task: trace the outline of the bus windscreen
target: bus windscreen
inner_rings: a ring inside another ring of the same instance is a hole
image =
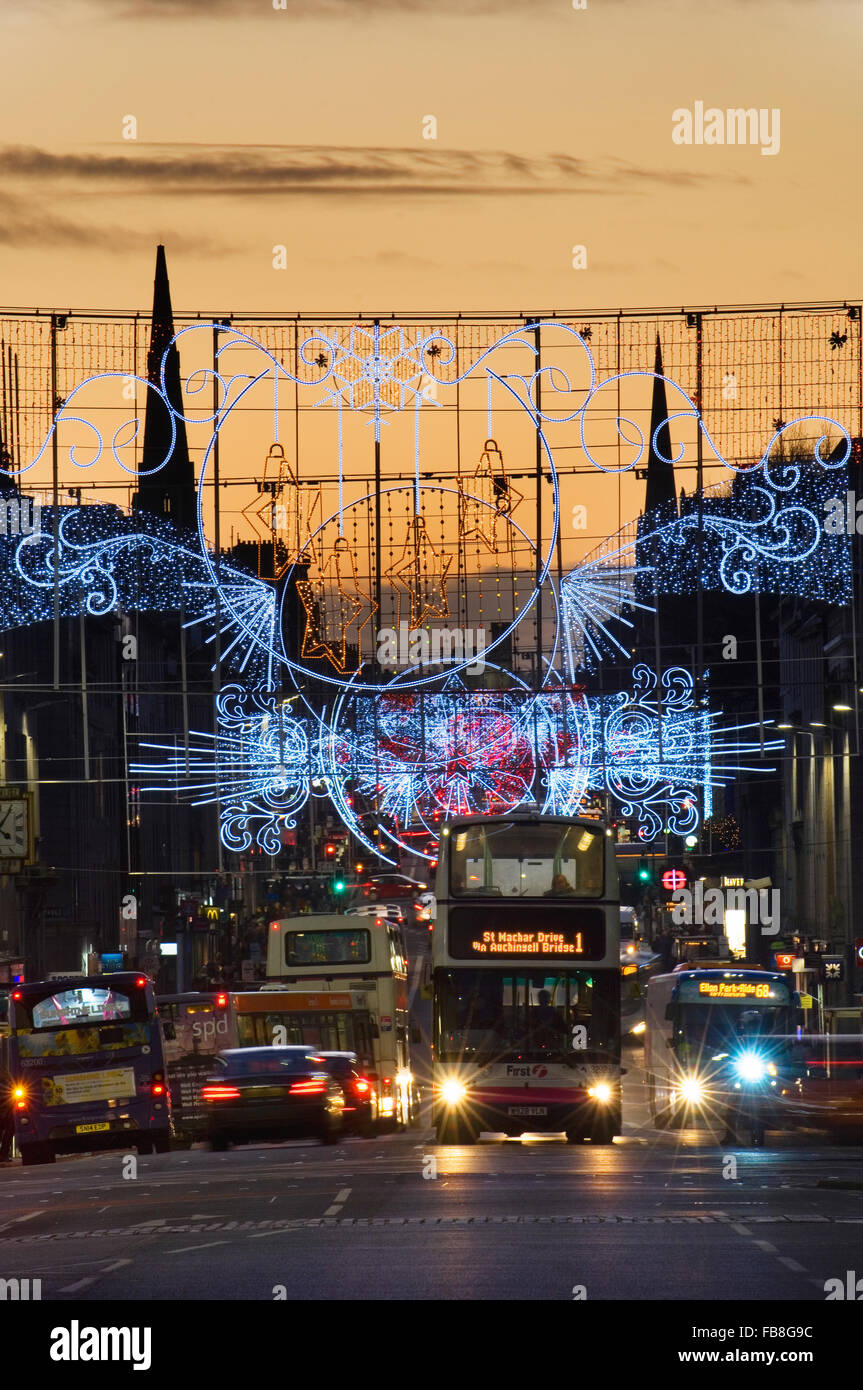
[[[476,894],[508,897],[567,898],[601,898],[603,893],[605,841],[603,833],[581,825],[549,824],[528,825],[501,821],[480,823],[454,830],[450,842],[450,892],[454,898]]]

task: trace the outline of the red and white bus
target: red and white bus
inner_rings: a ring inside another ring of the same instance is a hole
[[[433,991],[433,1118],[439,1143],[472,1143],[482,1130],[517,1135],[527,1131],[562,1131],[570,1142],[610,1143],[620,1131],[620,1034],[619,879],[612,840],[598,821],[526,814],[460,819],[443,826],[437,882],[437,913],[432,939]]]

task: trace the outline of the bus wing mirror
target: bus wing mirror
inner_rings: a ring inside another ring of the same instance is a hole
[[[422,1034],[419,1027],[411,1027],[411,1040],[412,1044],[420,1044],[422,1041]]]

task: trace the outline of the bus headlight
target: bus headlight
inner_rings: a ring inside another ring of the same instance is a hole
[[[596,1100],[604,1104],[609,1102],[612,1097],[612,1088],[607,1082],[601,1082],[593,1086],[588,1088],[588,1094]]]
[[[450,1106],[455,1106],[460,1104],[465,1098],[467,1093],[466,1088],[462,1083],[453,1079],[444,1082],[441,1088],[441,1095],[444,1102]]]
[[[696,1076],[686,1076],[679,1084],[679,1094],[682,1101],[689,1104],[698,1104],[704,1099],[705,1089],[703,1082]]]
[[[767,1070],[765,1062],[755,1053],[748,1052],[740,1055],[735,1062],[735,1069],[741,1080],[748,1082],[756,1082],[764,1078]]]

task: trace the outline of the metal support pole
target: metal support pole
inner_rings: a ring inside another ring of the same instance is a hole
[[[535,463],[536,485],[536,572],[535,581],[537,590],[536,607],[536,691],[540,689],[541,681],[543,643],[542,639],[543,609],[540,579],[543,566],[542,527],[542,503],[543,459],[541,419],[541,330],[537,321],[534,327],[535,359],[536,363],[535,394],[537,412],[535,418]]]
[[[57,377],[57,317],[52,314],[50,324],[50,375],[51,405],[53,426],[52,435],[52,499],[53,521],[53,688],[58,691],[60,687],[60,600],[59,577],[59,461],[58,428],[56,417],[58,406]]]
[[[81,669],[81,695],[83,759],[84,779],[88,783],[91,779],[89,740],[88,695],[86,638],[86,623],[83,604],[79,616],[80,661]]]

